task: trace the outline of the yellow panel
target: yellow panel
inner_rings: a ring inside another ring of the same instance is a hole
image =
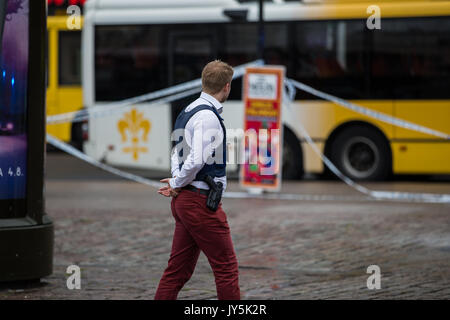
[[[58,60],[59,58],[58,31],[70,31],[67,27],[67,17],[63,16],[52,16],[47,18],[47,27],[49,34],[49,48],[48,52],[49,56],[49,67],[47,95],[47,115],[52,115],[80,110],[82,106],[82,91],[81,86],[59,86],[58,73]],[[71,141],[71,123],[64,123],[62,124],[47,125],[47,132],[52,135],[66,142]],[[83,19],[81,17],[81,23],[83,23]]]
[[[381,130],[388,139],[392,138],[393,134],[393,126],[387,123],[379,121],[371,117],[358,113],[337,105],[334,105],[336,121],[335,127],[339,126],[340,124],[355,120],[358,121],[362,121],[370,123],[376,127]],[[371,110],[376,111],[388,115],[392,115],[393,111],[393,102],[388,100],[368,101],[370,100],[359,100],[357,101],[350,101],[353,103],[367,108]],[[327,133],[330,134],[331,130]]]
[[[59,87],[57,94],[58,103],[53,113],[47,112],[48,115],[55,114],[77,111],[82,108],[82,91],[81,87],[77,86],[71,87]],[[71,141],[71,123],[65,123],[61,124],[48,125],[47,128],[48,132],[53,134],[64,141]]]
[[[363,0],[355,1],[332,1],[326,0],[319,3],[311,3],[304,6],[312,19],[335,19],[368,18],[371,14],[367,13],[367,8],[371,5],[377,5],[380,9],[381,18],[405,17],[444,16],[450,15],[450,1],[383,1],[367,1]]]
[[[391,146],[393,154],[393,169],[394,173],[408,173],[445,174],[450,174],[450,143],[444,142],[393,142]]]
[[[299,105],[300,116],[306,129],[314,140],[326,140],[333,130],[340,125],[352,121],[362,121],[370,123],[380,129],[390,141],[393,154],[393,173],[450,173],[450,143],[445,142],[441,139],[381,122],[331,103],[322,101],[302,101]],[[359,100],[352,102],[361,106],[384,113],[388,115],[393,115],[394,105],[397,112],[396,117],[450,134],[450,101],[365,101]],[[323,168],[322,163],[307,144],[303,142],[305,172],[321,172]],[[316,144],[322,149],[323,143]],[[396,139],[404,139],[400,141]]]
[[[47,29],[67,30],[71,30],[67,27],[68,16],[48,16],[47,21]],[[82,27],[84,21],[83,17],[80,17],[81,28]]]
[[[393,137],[393,130],[392,125],[376,120],[372,118],[345,108],[330,102],[317,100],[307,100],[297,102],[299,107],[300,119],[304,119],[303,124],[313,139],[327,139],[328,137],[334,129],[342,124],[352,121],[362,121],[370,123],[380,129],[386,136],[389,139]],[[368,101],[370,100],[353,100],[352,102],[363,107],[389,115],[392,115],[393,111],[393,102],[388,100]]]
[[[48,46],[48,60],[49,58],[48,65],[48,89],[50,90],[50,94],[55,94],[55,90],[57,89],[58,77],[58,56],[59,58],[58,49],[58,30],[50,30],[48,40],[49,41]]]
[[[414,101],[396,101],[394,105],[395,116],[426,127],[443,132],[443,133],[450,134],[450,100],[445,100],[440,101],[436,100],[418,100]],[[440,138],[431,135],[425,134],[415,131],[404,129],[400,127],[395,127],[394,136],[397,139],[415,139],[419,138],[426,139],[438,139]]]
[[[58,98],[60,106],[60,112],[70,112],[79,110],[82,106],[82,91],[80,86],[65,86],[59,88],[58,93]]]

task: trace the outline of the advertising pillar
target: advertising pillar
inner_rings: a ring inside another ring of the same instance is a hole
[[[53,248],[53,224],[44,211],[44,163],[45,141],[45,86],[46,9],[46,0],[0,0],[0,281],[9,281],[37,279],[52,274]]]
[[[244,163],[241,167],[240,176],[240,182],[242,187],[252,191],[259,190],[278,191],[281,185],[282,141],[282,125],[281,121],[283,85],[285,70],[283,66],[264,66],[266,67],[247,68],[244,78],[244,130],[245,134],[244,139]]]

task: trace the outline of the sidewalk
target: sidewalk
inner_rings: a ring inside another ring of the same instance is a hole
[[[450,205],[414,204],[368,201],[290,201],[226,199],[224,203],[239,263],[242,299],[450,299]],[[135,183],[118,180],[48,180],[46,184],[46,208],[55,225],[54,274],[43,279],[41,285],[23,289],[0,288],[0,299],[152,299],[169,257],[174,224],[169,207],[169,200],[157,194],[154,189]],[[205,257],[201,254],[195,273],[180,294],[179,299],[216,299],[214,276]],[[81,290],[67,290],[65,269],[72,263],[81,267]],[[369,290],[366,285],[369,276],[366,272],[368,266],[376,264],[381,268],[381,290]],[[333,182],[314,182],[311,186],[314,192],[336,190]],[[289,190],[308,190],[308,183],[297,182],[288,185]],[[229,189],[237,189],[236,182],[232,182]]]

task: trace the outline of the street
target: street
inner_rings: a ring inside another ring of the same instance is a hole
[[[303,201],[248,199],[223,199],[223,207],[227,215],[238,259],[242,299],[450,299],[450,205],[371,200],[337,180],[310,179],[283,182],[282,192],[307,195],[312,197]],[[157,194],[156,189],[113,176],[62,153],[53,152],[47,154],[45,201],[47,214],[53,219],[55,228],[54,263],[53,275],[45,278],[38,284],[16,287],[5,285],[0,288],[0,299],[152,299],[169,257],[174,226],[168,199]],[[179,299],[216,299],[214,278],[206,257],[202,253],[191,279],[180,292]],[[445,177],[441,179],[426,179],[422,182],[414,179],[400,179],[379,183],[362,183],[369,189],[450,194],[450,180]],[[81,290],[68,290],[66,268],[74,264],[81,268]],[[367,281],[371,274],[366,272],[370,265],[378,265],[381,273],[381,288],[368,290]],[[241,191],[236,179],[230,181],[227,191]],[[163,178],[159,173],[150,178]]]

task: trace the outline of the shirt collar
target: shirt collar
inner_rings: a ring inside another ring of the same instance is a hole
[[[216,99],[212,96],[202,91],[200,97],[212,104],[215,107],[219,114],[222,113],[223,107],[221,103]]]

